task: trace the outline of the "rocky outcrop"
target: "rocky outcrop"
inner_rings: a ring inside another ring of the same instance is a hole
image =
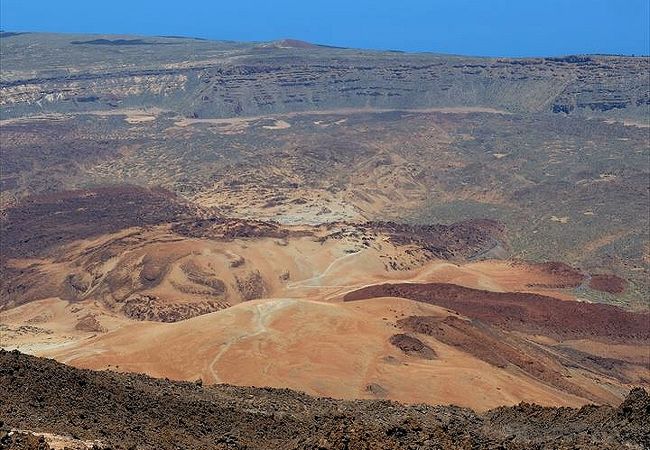
[[[363,226],[369,230],[380,231],[388,234],[392,242],[398,245],[417,245],[432,258],[453,259],[477,259],[505,243],[506,228],[500,221],[485,219],[473,219],[447,225],[441,224],[419,225],[390,222],[368,222]]]
[[[425,359],[434,359],[436,355],[435,351],[430,347],[417,338],[406,334],[397,334],[392,336],[389,340],[391,344],[398,348],[407,355],[419,357]]]
[[[97,447],[120,449],[130,448],[151,449],[183,448],[204,449],[314,449],[403,449],[407,448],[470,449],[504,448],[509,449],[590,449],[647,448],[650,443],[647,423],[650,418],[650,398],[644,390],[634,388],[620,407],[590,405],[579,409],[543,407],[529,404],[499,408],[483,414],[452,406],[408,406],[381,400],[346,401],[312,397],[287,389],[247,388],[224,385],[205,387],[193,382],[175,382],[143,376],[75,369],[50,360],[0,350],[0,414],[5,428],[54,433],[97,442]],[[381,392],[380,386],[369,386],[369,391]]]
[[[80,319],[75,326],[75,330],[90,332],[102,333],[107,331],[105,327],[101,324],[95,316],[89,314]]]
[[[221,301],[207,300],[199,302],[171,303],[166,303],[161,301],[155,296],[138,294],[126,300],[121,308],[121,312],[128,317],[137,320],[142,320],[164,322],[176,322],[194,317],[228,308],[231,304]]]

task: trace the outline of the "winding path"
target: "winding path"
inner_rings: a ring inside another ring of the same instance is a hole
[[[239,334],[233,337],[224,343],[208,367],[213,378],[214,383],[218,383],[223,382],[218,373],[217,364],[226,352],[234,345],[246,339],[253,338],[269,331],[267,324],[271,316],[276,312],[296,302],[294,299],[269,299],[271,300],[260,301],[260,303],[255,304],[252,310],[253,314],[253,329]]]
[[[303,287],[326,288],[330,288],[347,287],[349,286],[328,285],[324,285],[320,284],[320,280],[325,276],[332,270],[334,266],[344,260],[352,257],[363,252],[358,250],[357,252],[346,254],[333,260],[323,272],[319,275],[306,279],[294,282],[287,283],[287,289],[293,289]],[[306,284],[309,283],[314,283],[318,281],[318,284]]]

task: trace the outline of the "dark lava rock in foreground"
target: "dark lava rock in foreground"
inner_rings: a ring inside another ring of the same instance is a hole
[[[126,449],[491,449],[620,449],[641,449],[650,447],[650,398],[644,390],[635,388],[618,408],[590,405],[579,409],[542,407],[528,404],[498,408],[483,414],[452,406],[403,405],[386,401],[346,401],[312,397],[286,389],[246,388],[223,385],[204,387],[197,383],[177,382],[138,375],[75,369],[54,361],[13,352],[0,351],[0,417],[3,427],[64,435],[74,438],[101,442],[101,448]],[[19,447],[8,438],[0,443],[1,448],[23,448],[27,438],[23,438]],[[37,446],[43,443],[31,438],[30,442]]]

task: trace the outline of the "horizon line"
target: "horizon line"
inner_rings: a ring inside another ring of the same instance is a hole
[[[438,52],[434,50],[404,50],[396,48],[380,48],[352,47],[322,43],[317,43],[295,37],[281,37],[270,40],[245,40],[223,39],[196,35],[131,33],[80,32],[60,31],[9,30],[1,28],[0,33],[41,34],[76,35],[84,35],[91,36],[95,35],[110,36],[129,36],[174,39],[189,39],[213,42],[241,43],[246,44],[255,44],[279,42],[285,40],[293,40],[324,48],[344,50],[353,50],[397,53],[410,54],[426,54],[465,57],[489,58],[533,59],[538,58],[547,58],[577,56],[592,56],[646,58],[650,57],[650,54],[622,53],[592,52],[587,53],[575,52],[556,54],[534,55],[519,55],[515,56],[500,54],[494,54],[490,55],[482,54],[471,54]]]

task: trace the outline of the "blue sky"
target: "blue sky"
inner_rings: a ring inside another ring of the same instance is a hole
[[[650,54],[650,0],[373,0],[226,0],[203,1],[191,0],[0,0],[0,25],[3,30],[164,35],[183,35],[217,39],[252,41],[271,40],[288,37],[324,44],[351,47],[498,56],[533,56],[581,53],[601,53]]]

